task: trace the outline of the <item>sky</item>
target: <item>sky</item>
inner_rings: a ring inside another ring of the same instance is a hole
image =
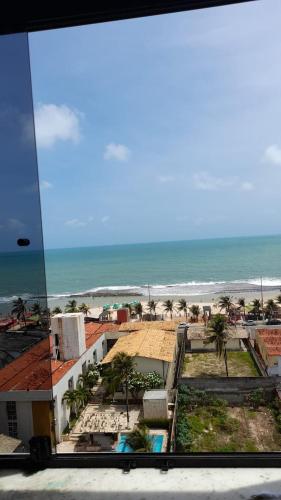
[[[261,0],[243,4],[65,29],[34,33],[29,36],[33,93],[45,246],[51,248],[177,240],[281,233],[280,205],[281,167],[281,40],[280,28],[281,2],[277,0]]]

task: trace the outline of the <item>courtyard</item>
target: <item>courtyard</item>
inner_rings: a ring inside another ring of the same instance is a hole
[[[202,353],[185,354],[182,376],[187,377],[226,377],[226,371],[223,357],[219,358],[215,352],[206,352]],[[231,352],[233,351],[227,353],[229,377],[258,377],[259,375],[256,366],[249,353],[244,351]]]

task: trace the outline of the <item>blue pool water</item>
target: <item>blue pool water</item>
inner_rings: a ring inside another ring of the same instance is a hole
[[[129,453],[133,452],[133,450],[127,443],[127,435],[125,434],[121,434],[119,441],[115,449],[117,453]],[[151,435],[152,443],[152,452],[155,453],[159,453],[162,451],[162,447],[164,436],[162,435]]]

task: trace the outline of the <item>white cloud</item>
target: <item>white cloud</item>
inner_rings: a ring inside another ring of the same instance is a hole
[[[104,159],[107,160],[111,160],[124,161],[128,161],[129,158],[131,153],[128,147],[124,145],[120,144],[111,143],[106,146],[104,154]]]
[[[156,178],[158,179],[160,183],[169,183],[174,181],[174,177],[170,175],[165,176],[161,175]]]
[[[43,148],[50,148],[58,141],[69,141],[74,143],[78,143],[81,137],[80,124],[81,113],[76,110],[72,109],[65,105],[45,104],[39,104],[35,110],[35,129],[37,146]]]
[[[88,220],[79,220],[78,218],[74,218],[66,221],[65,224],[66,226],[78,228],[79,227],[84,227],[88,225],[94,221],[94,217],[90,216],[86,219]]]
[[[275,165],[281,165],[281,147],[275,144],[272,145],[271,145],[265,150],[264,157],[264,161],[266,161]]]
[[[65,222],[65,225],[73,227],[83,227],[87,225],[87,223],[79,220],[80,219],[75,218],[70,220],[69,220]]]
[[[196,189],[210,191],[214,191],[226,188],[231,186],[234,184],[234,180],[229,178],[223,178],[211,176],[208,172],[204,171],[202,171],[193,175],[193,182]]]
[[[244,182],[242,182],[240,187],[242,191],[253,191],[255,188],[254,184],[250,182],[246,181]]]
[[[106,223],[110,218],[107,214],[106,216],[103,216],[101,220],[102,223]]]
[[[53,187],[53,186],[49,181],[43,180],[42,180],[40,184],[41,191],[42,190],[52,189]]]

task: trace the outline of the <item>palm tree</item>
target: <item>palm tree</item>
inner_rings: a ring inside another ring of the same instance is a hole
[[[124,352],[118,352],[114,357],[112,361],[112,370],[115,375],[116,379],[120,381],[120,383],[125,385],[126,404],[127,418],[127,423],[129,426],[129,405],[128,396],[129,392],[128,388],[129,380],[133,373],[135,364],[132,357],[128,355]]]
[[[52,315],[54,315],[62,313],[62,309],[58,306],[56,307],[52,310]]]
[[[140,321],[142,321],[143,307],[141,303],[139,301],[134,307],[136,314],[138,314]]]
[[[278,295],[276,298],[276,300],[277,304],[281,304],[281,295]]]
[[[259,318],[262,311],[261,302],[259,299],[254,299],[252,303],[252,307],[253,305],[251,312],[256,315],[255,316]]]
[[[85,304],[86,303],[81,303],[78,308],[79,311],[84,313],[87,316],[90,311],[90,309],[89,305]]]
[[[278,310],[278,306],[277,305],[273,299],[269,299],[266,304],[265,312],[268,319],[271,319],[274,315],[274,313]]]
[[[32,305],[31,310],[34,315],[41,316],[43,312],[42,309],[42,308],[39,302],[36,302]]]
[[[218,357],[221,358],[223,354],[224,358],[225,366],[227,377],[229,376],[228,370],[227,355],[226,345],[228,337],[227,332],[227,322],[225,317],[220,314],[215,314],[209,323],[209,329],[211,336],[203,343],[215,343],[216,352]]]
[[[244,318],[245,320],[246,312],[246,305],[245,298],[239,298],[238,300],[238,304],[240,308],[243,308],[243,312]]]
[[[179,301],[178,308],[179,311],[183,311],[185,313],[186,321],[187,321],[188,310],[187,301],[183,298],[182,297]]]
[[[74,392],[75,392],[79,408],[84,407],[87,403],[90,397],[90,392],[88,388],[83,386],[79,384],[77,388]]]
[[[68,300],[70,301],[66,304],[65,308],[65,312],[68,313],[73,313],[78,311],[77,305],[77,301],[75,300]]]
[[[196,321],[197,322],[198,322],[198,318],[200,313],[200,309],[199,305],[192,305],[189,309],[193,317],[195,317]]]
[[[172,321],[174,306],[173,300],[169,300],[169,299],[165,301],[164,300],[163,304],[162,304],[164,308],[164,312],[169,313],[170,313],[170,317]]]
[[[232,307],[233,307],[233,302],[232,304],[231,297],[229,296],[221,296],[218,303],[221,311],[224,309],[227,314],[229,315]]]
[[[156,319],[156,312],[157,302],[153,301],[155,300],[150,300],[148,303],[148,309],[150,312],[150,314],[154,313],[154,319]]]
[[[125,304],[122,304],[123,307],[128,309],[129,311],[130,317],[132,313],[132,304],[128,303],[123,303]]]
[[[16,317],[18,321],[23,320],[23,321],[26,327],[26,305],[27,301],[26,301],[19,297],[19,298],[13,301],[13,305],[11,313],[14,314],[16,314]]]
[[[152,450],[152,442],[149,435],[149,431],[147,427],[144,425],[139,425],[138,427],[134,429],[135,430],[128,434],[126,441],[130,447],[135,451],[133,452],[151,452]]]
[[[67,390],[64,394],[62,401],[64,402],[65,401],[68,408],[70,408],[70,418],[74,413],[75,417],[77,417],[78,407],[78,401],[77,394],[76,390]]]
[[[88,389],[92,389],[95,385],[99,377],[99,374],[97,370],[89,370],[89,368],[85,374],[80,374],[78,378],[79,382],[82,384],[83,388]]]

